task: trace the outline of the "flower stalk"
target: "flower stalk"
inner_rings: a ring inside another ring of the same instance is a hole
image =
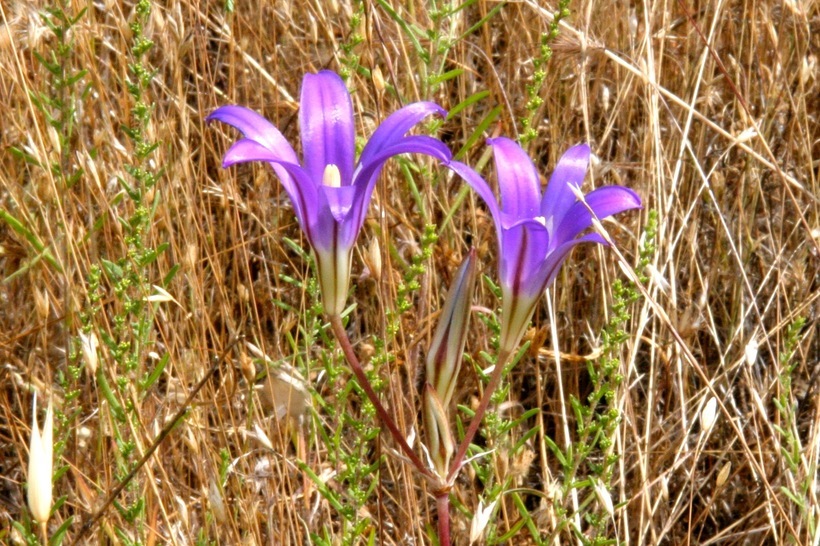
[[[368,398],[374,406],[381,421],[386,426],[403,453],[414,467],[423,475],[428,478],[435,479],[434,475],[424,464],[409,445],[390,415],[384,407],[366,375],[356,355],[345,329],[340,315],[330,315],[328,319],[332,330],[354,375]]]

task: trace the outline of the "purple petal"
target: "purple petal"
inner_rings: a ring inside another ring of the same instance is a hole
[[[300,219],[304,207],[302,203],[302,195],[306,193],[310,195],[315,195],[314,184],[299,165],[288,161],[262,145],[256,141],[245,138],[239,140],[231,146],[224,156],[222,166],[226,168],[238,163],[259,161],[268,162],[274,170],[293,201]],[[294,180],[294,171],[302,171],[298,178]],[[293,196],[299,195],[299,200]]]
[[[303,212],[299,217],[300,225],[313,250],[327,252],[340,247],[339,242],[339,233],[349,231],[345,226],[350,223],[345,221],[345,210],[349,210],[350,191],[334,191],[342,188],[331,188],[320,185],[314,187],[314,182],[308,173],[301,166],[290,164],[282,164],[297,182],[297,194],[291,196],[295,209],[297,205]],[[352,244],[352,240],[344,247],[349,248]],[[341,216],[341,221],[337,220],[337,216]]]
[[[240,131],[248,139],[255,141],[269,150],[284,162],[299,164],[298,157],[291,146],[278,129],[262,116],[251,110],[237,105],[229,105],[218,108],[207,117],[207,121],[217,120],[232,126]]]
[[[335,220],[340,223],[344,222],[350,215],[351,211],[355,206],[354,200],[357,198],[355,186],[347,186],[335,187],[321,186],[319,191],[324,194],[331,213]]]
[[[367,186],[375,183],[375,179],[384,163],[389,159],[397,155],[408,153],[418,153],[430,156],[442,162],[448,162],[452,156],[448,147],[439,140],[428,136],[419,135],[405,137],[388,147],[381,149],[378,154],[371,154],[370,159],[366,161],[362,158],[355,172],[353,184],[357,186]]]
[[[495,223],[499,240],[501,242],[503,224],[498,203],[492,190],[485,180],[475,170],[463,163],[453,160],[448,163],[447,166],[469,184],[480,196],[490,210],[491,215]]]
[[[309,187],[311,192],[303,191],[302,207],[305,215],[300,219],[300,223],[311,246],[318,252],[330,253],[349,252],[358,236],[361,224],[356,225],[352,217],[360,205],[357,200],[356,188],[351,186],[334,188],[321,185],[313,186],[313,181],[305,170],[299,166],[290,164],[282,164],[296,180],[299,188]]]
[[[259,161],[268,162],[272,161],[283,162],[283,158],[258,142],[258,141],[246,138],[242,138],[235,142],[227,151],[223,157],[222,167],[227,168],[235,164],[249,162]],[[281,168],[277,163],[276,168]],[[284,171],[286,175],[288,171]]]
[[[556,277],[563,263],[567,258],[573,248],[579,244],[586,243],[597,243],[607,245],[605,239],[595,232],[582,237],[566,242],[548,254],[546,259],[541,265],[533,280],[533,284],[537,284],[541,286],[540,292],[549,287]]]
[[[554,226],[559,225],[570,207],[576,202],[576,197],[569,185],[574,185],[580,188],[587,171],[589,163],[590,149],[586,143],[571,148],[563,154],[551,176],[541,204],[541,214]]]
[[[382,148],[377,154],[371,155],[368,162],[361,161],[354,174],[353,184],[356,189],[356,197],[353,202],[349,220],[358,230],[364,221],[367,209],[379,174],[385,162],[391,157],[406,153],[421,153],[435,158],[443,162],[449,161],[451,154],[449,148],[437,139],[422,135],[404,137],[387,148]]]
[[[354,153],[354,126],[352,106],[350,95],[342,79],[331,71],[324,70],[316,74],[306,74],[303,78],[299,118],[305,168],[314,181],[322,181],[326,165],[333,164],[339,168],[342,185],[349,185],[352,180]]]
[[[355,242],[361,227],[361,223],[357,223],[355,216],[362,205],[356,187],[352,186],[330,187],[319,184],[312,198],[306,202],[306,221],[302,225],[311,244],[314,248],[325,252],[329,251],[348,252]],[[308,177],[306,171],[302,170],[304,177]]]
[[[253,140],[247,139],[239,139],[226,153],[223,160],[223,168],[237,163],[257,161],[268,162],[275,171],[291,201],[298,220],[305,231],[309,241],[311,240],[311,235],[308,231],[309,222],[308,216],[311,211],[307,207],[316,207],[317,196],[315,184],[306,172],[298,165],[284,161],[272,151]]]
[[[520,219],[539,217],[540,183],[538,173],[532,161],[526,153],[516,142],[504,137],[487,140],[493,148],[502,209],[508,216]]]
[[[543,225],[534,220],[517,223],[515,227],[503,230],[500,247],[499,270],[499,279],[502,285],[508,287],[513,295],[520,294],[530,295],[539,293],[544,289],[533,282],[533,278],[546,258],[549,244],[549,233]]]
[[[605,186],[591,192],[585,196],[586,205],[579,201],[570,206],[565,215],[563,220],[555,229],[552,244],[555,247],[573,239],[583,231],[592,225],[592,219],[589,209],[593,210],[599,220],[621,212],[641,207],[640,197],[631,189],[620,186]]]
[[[369,163],[375,155],[399,142],[409,130],[423,119],[431,114],[446,115],[446,111],[435,103],[429,102],[416,102],[403,107],[392,114],[378,127],[365,146],[361,154],[360,163]]]

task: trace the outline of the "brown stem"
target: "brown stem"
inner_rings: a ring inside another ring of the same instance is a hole
[[[436,476],[427,468],[411,448],[391,417],[381,403],[379,398],[365,374],[348,337],[340,316],[338,314],[328,316],[334,334],[358,382],[371,402],[374,406],[381,421],[386,427],[403,452],[420,474],[435,480]]]
[[[496,365],[491,375],[490,380],[484,391],[481,401],[468,428],[464,438],[460,444],[456,455],[451,464],[447,482],[451,484],[459,471],[470,445],[476,434],[485,413],[488,407],[493,393],[500,383],[504,368],[512,351],[502,349],[499,353],[496,361]]]

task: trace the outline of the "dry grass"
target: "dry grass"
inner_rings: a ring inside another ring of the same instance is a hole
[[[284,194],[268,168],[218,168],[232,133],[203,121],[218,104],[239,103],[261,111],[297,142],[296,104],[303,72],[341,68],[349,56],[355,7],[348,0],[293,2],[241,1],[230,15],[220,3],[173,0],[154,6],[145,33],[156,42],[145,63],[156,71],[148,93],[153,109],[147,137],[161,144],[149,158],[163,171],[154,192],[145,199],[157,208],[143,239],[147,248],[171,245],[142,274],[147,283],[129,292],[145,298],[176,265],[180,269],[165,288],[176,299],[141,311],[150,328],[134,371],[127,373],[102,343],[97,376],[83,365],[78,335],[84,324],[101,338],[115,333],[117,316],[133,320],[104,276],[99,309],[89,315],[91,267],[127,256],[123,220],[135,212],[117,182],[135,162],[133,146],[120,126],[131,123],[133,101],[124,84],[131,58],[133,5],[107,0],[91,4],[74,30],[70,67],[87,69],[88,96],[78,99],[75,130],[64,153],[30,94],[55,92],[35,55],[54,51],[56,41],[39,16],[46,2],[3,3],[0,31],[0,143],[0,206],[49,250],[51,260],[7,221],[0,224],[0,543],[20,538],[11,521],[25,522],[25,473],[33,391],[52,393],[63,416],[56,435],[65,441],[54,495],[67,497],[50,522],[51,532],[73,515],[69,542],[118,483],[119,469],[137,462],[223,350],[228,356],[193,402],[183,424],[171,432],[118,499],[126,506],[144,499],[138,525],[111,506],[81,543],[139,543],[302,544],[314,533],[331,543],[429,543],[435,509],[422,480],[393,455],[389,436],[365,441],[358,423],[371,424],[329,335],[316,320],[308,263],[284,238],[305,244]],[[820,513],[816,474],[820,449],[818,302],[820,292],[819,98],[820,7],[807,0],[698,2],[686,12],[679,1],[637,6],[576,1],[555,42],[529,151],[545,174],[569,145],[586,140],[600,159],[588,185],[622,183],[642,194],[646,209],[606,224],[628,264],[634,264],[648,210],[660,212],[655,252],[647,291],[630,307],[629,338],[620,348],[624,381],[613,402],[623,415],[612,448],[621,455],[610,484],[616,512],[605,526],[607,536],[624,544],[818,544]],[[463,183],[423,160],[390,163],[381,180],[355,260],[350,330],[360,353],[380,355],[374,336],[386,341],[390,360],[379,367],[384,399],[405,430],[419,427],[417,381],[431,321],[455,268],[470,244],[478,245],[484,273],[495,277],[495,243],[490,216],[473,195],[456,202]],[[354,53],[363,69],[349,78],[361,135],[404,102],[433,99],[449,109],[481,90],[490,94],[443,124],[440,135],[458,151],[494,106],[503,106],[487,133],[515,135],[524,116],[534,57],[552,15],[530,0],[507,3],[471,34],[461,36],[499,4],[480,0],[440,22],[438,31],[458,41],[442,54],[425,35],[418,42],[433,58],[426,64],[401,26],[376,2],[364,2]],[[589,394],[589,376],[580,356],[594,352],[609,315],[612,280],[625,277],[614,252],[587,246],[575,252],[551,292],[563,357],[557,370],[550,340],[524,358],[511,375],[506,411],[543,410],[496,446],[487,480],[516,490],[538,533],[550,544],[572,544],[572,533],[554,527],[572,500],[553,502],[561,468],[542,441],[545,433],[563,447],[576,429],[566,400]],[[416,253],[427,222],[442,228],[413,303],[394,338],[385,330],[407,262]],[[308,395],[292,392],[291,419],[277,419],[270,395],[247,384],[268,367],[248,342],[274,361],[273,374],[302,374]],[[454,535],[464,545],[483,481],[468,470],[454,489]],[[432,2],[389,2],[406,23],[436,30]],[[519,525],[523,512],[506,495],[494,521],[496,538]],[[122,424],[101,391],[99,374],[126,386],[113,391],[132,418]],[[455,397],[469,406],[478,396],[478,376],[467,368]],[[467,348],[473,356],[491,348],[489,328],[477,320]],[[142,392],[136,381],[167,354],[167,364],[157,383]],[[715,427],[703,430],[698,414],[713,395],[720,401]],[[62,167],[57,173],[25,162],[11,147]],[[457,67],[465,73],[436,87],[425,78]],[[514,455],[507,446],[536,424],[540,431]],[[500,303],[483,285],[475,300],[491,310]],[[371,247],[381,254],[381,276],[365,267]],[[532,534],[524,525],[504,542],[527,544]],[[475,165],[485,152],[481,139],[464,154]],[[84,171],[78,182],[67,189],[59,172]],[[378,66],[388,86],[382,91],[367,74]],[[115,436],[134,442],[136,453],[124,456]],[[540,306],[533,326],[549,327],[546,305]],[[787,333],[799,316],[807,320],[789,343]],[[328,498],[354,509],[346,520]],[[791,465],[781,451],[796,448],[800,458]],[[360,507],[353,490],[366,490]],[[414,198],[408,176],[420,189]]]

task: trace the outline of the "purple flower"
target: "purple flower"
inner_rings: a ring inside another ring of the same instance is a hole
[[[299,120],[304,161],[300,163],[295,151],[277,128],[259,114],[240,106],[224,106],[214,111],[207,119],[221,121],[238,129],[244,137],[232,145],[223,158],[223,167],[243,162],[264,161],[271,165],[291,200],[298,220],[314,252],[325,311],[331,316],[341,313],[346,302],[353,245],[363,224],[369,202],[382,167],[387,159],[403,153],[423,153],[445,162],[451,158],[451,153],[445,145],[435,138],[419,135],[405,136],[410,129],[430,114],[445,115],[445,110],[431,102],[419,102],[410,104],[393,113],[379,126],[363,149],[359,161],[355,163],[354,119],[350,95],[343,81],[337,74],[327,70],[314,74],[306,74],[303,79]]]
[[[600,219],[628,210],[641,207],[641,200],[633,190],[619,186],[601,187],[585,195],[585,203],[578,200],[574,189],[581,186],[589,165],[590,149],[585,143],[571,148],[560,158],[542,198],[538,173],[532,161],[518,144],[506,137],[487,140],[493,149],[501,201],[500,207],[488,183],[470,167],[453,160],[448,165],[471,185],[488,206],[495,222],[500,250],[499,275],[502,292],[502,315],[501,348],[505,351],[514,351],[529,323],[537,300],[555,278],[563,262],[577,244],[587,242],[606,244],[605,239],[595,232],[578,237],[593,224],[590,210]]]

